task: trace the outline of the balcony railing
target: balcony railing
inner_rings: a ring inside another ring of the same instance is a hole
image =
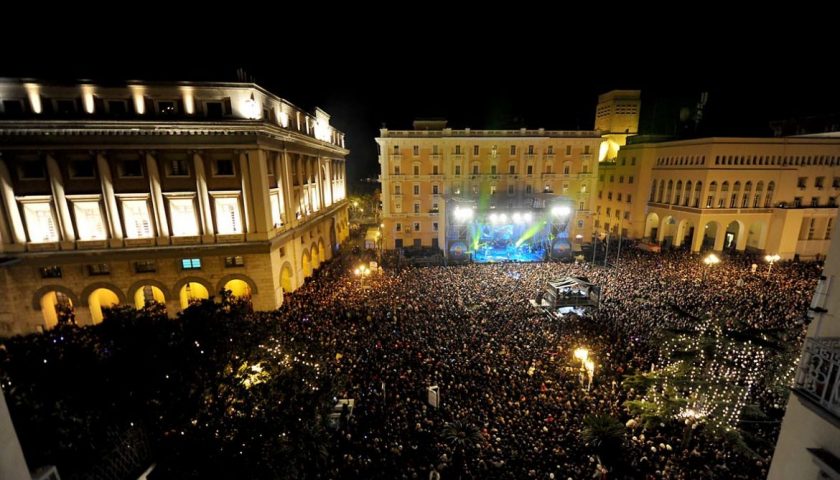
[[[840,337],[807,338],[796,376],[794,387],[799,394],[811,400],[822,407],[833,415],[840,417]]]

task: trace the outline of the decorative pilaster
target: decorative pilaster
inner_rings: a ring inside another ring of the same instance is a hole
[[[203,243],[213,243],[215,238],[215,234],[210,201],[203,158],[200,152],[193,152],[193,161],[196,184],[196,190],[197,200],[203,233],[202,240]]]
[[[11,224],[11,238],[15,244],[24,245],[27,243],[26,234],[24,226],[13,190],[9,171],[4,161],[0,158],[0,194],[2,194],[5,212]]]
[[[49,177],[53,200],[57,212],[62,234],[62,249],[74,249],[76,237],[73,225],[72,219],[66,200],[63,182],[63,178],[57,162],[53,156],[48,154],[46,158],[47,172]]]
[[[151,152],[146,152],[146,162],[154,213],[154,219],[157,226],[157,231],[158,235],[157,244],[169,244],[169,231],[164,200],[162,194],[160,183],[160,178],[158,166],[155,158]]]
[[[108,162],[103,153],[97,153],[97,164],[103,198],[105,211],[108,218],[108,223],[111,240],[111,246],[121,246],[124,237],[120,214],[114,191],[112,176]]]

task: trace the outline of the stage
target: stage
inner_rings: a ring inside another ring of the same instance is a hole
[[[545,256],[545,249],[529,244],[517,247],[513,244],[502,245],[488,245],[475,251],[473,257],[474,261],[480,263],[509,262],[538,262],[544,260]]]

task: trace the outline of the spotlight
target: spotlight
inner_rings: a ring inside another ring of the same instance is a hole
[[[517,213],[513,213],[512,218],[514,222],[518,224],[522,223],[522,217],[520,213],[516,212]]]
[[[531,223],[533,220],[533,215],[530,213],[525,213],[523,216],[525,222],[527,223]]]
[[[497,223],[498,219],[498,215],[494,213],[493,213],[489,215],[489,218],[490,222],[494,224]]]
[[[552,208],[551,213],[556,216],[568,216],[571,212],[571,211],[570,207],[566,206],[556,206]]]
[[[506,214],[503,213],[499,215],[499,219],[502,223],[506,222],[507,219]]]

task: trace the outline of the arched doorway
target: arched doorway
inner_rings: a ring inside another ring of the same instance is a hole
[[[664,248],[668,248],[673,244],[674,240],[674,236],[676,233],[676,221],[673,216],[668,216],[664,217],[660,226],[659,236],[659,240],[662,244]]]
[[[239,279],[234,279],[225,283],[223,287],[226,290],[230,290],[232,296],[241,299],[246,300],[250,300],[252,293],[251,288],[248,283],[243,280]]]
[[[73,303],[71,299],[66,293],[55,290],[51,290],[43,294],[40,299],[40,305],[44,321],[44,329],[48,330],[60,324],[67,323],[74,323],[75,319],[75,312]]]
[[[90,311],[93,324],[101,323],[104,318],[103,309],[114,307],[120,303],[118,294],[109,288],[97,288],[88,296],[88,304]]]
[[[281,270],[280,279],[282,289],[286,293],[291,293],[294,289],[293,276],[293,272],[289,263],[288,262],[283,265]]]
[[[740,234],[741,234],[740,222],[736,221],[732,221],[727,225],[724,237],[723,248],[725,250],[736,250],[738,246]],[[733,198],[737,198],[737,193],[733,193]],[[737,188],[741,188],[739,184]]]
[[[319,267],[322,260],[319,256],[319,251],[318,247],[316,243],[312,243],[310,250],[311,258],[311,262],[313,270]]]
[[[158,287],[154,285],[144,285],[136,289],[134,296],[134,300],[135,308],[141,309],[156,303],[163,305],[165,305],[165,296],[162,290]]]
[[[684,247],[691,248],[691,242],[694,236],[695,227],[691,220],[684,219],[679,222],[674,243],[676,247]]]
[[[715,246],[715,241],[718,233],[721,229],[720,224],[715,221],[711,221],[706,224],[703,231],[703,236],[702,249],[713,249]]]
[[[304,248],[302,255],[301,265],[304,278],[310,277],[312,274],[312,265],[310,259],[309,252]]]
[[[189,308],[190,304],[204,299],[209,299],[209,291],[204,285],[198,282],[187,282],[180,288],[179,293],[180,304],[182,309]]]
[[[648,215],[645,227],[645,232],[644,237],[652,241],[656,241],[658,237],[659,223],[659,217],[656,213],[652,212]]]

